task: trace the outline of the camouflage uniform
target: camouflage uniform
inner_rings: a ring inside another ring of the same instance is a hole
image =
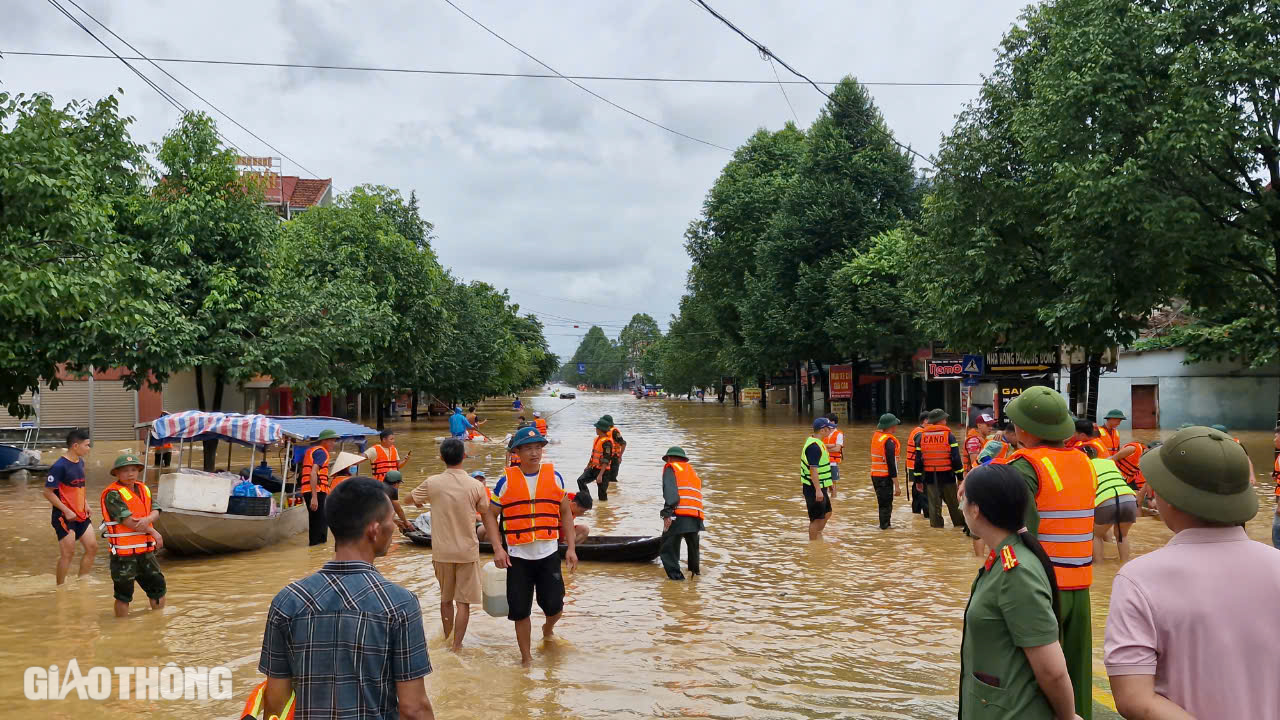
[[[155,556],[155,551],[127,556],[117,556],[113,554],[110,559],[110,573],[114,588],[114,599],[127,603],[132,602],[135,580],[150,599],[156,600],[166,596],[166,582]],[[104,501],[109,519],[118,522],[131,516],[130,510],[117,491],[107,493]]]

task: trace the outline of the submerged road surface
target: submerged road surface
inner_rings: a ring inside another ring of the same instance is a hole
[[[954,718],[963,610],[978,561],[957,529],[933,530],[899,498],[891,531],[878,530],[866,452],[872,427],[845,424],[847,446],[839,493],[825,543],[809,544],[796,469],[806,428],[787,407],[737,409],[723,405],[586,392],[574,402],[544,396],[527,399],[525,412],[564,410],[550,419],[548,457],[571,484],[585,465],[598,416],[611,413],[628,442],[619,485],[585,517],[595,534],[659,534],[661,453],[673,443],[683,446],[703,480],[708,514],[700,578],[681,583],[667,581],[659,565],[582,564],[567,580],[567,605],[554,642],[535,646],[533,667],[520,668],[511,623],[475,609],[463,652],[446,652],[439,624],[438,595],[428,550],[400,543],[377,565],[388,578],[417,592],[422,605],[434,670],[427,686],[439,718]],[[74,718],[195,717],[237,718],[246,693],[261,680],[256,667],[268,602],[282,586],[317,569],[331,556],[331,547],[307,548],[305,533],[279,546],[249,553],[199,558],[160,557],[169,586],[168,609],[150,613],[139,590],[130,619],[114,619],[104,542],[91,576],[55,591],[53,573],[57,552],[39,477],[0,479],[0,542],[4,581],[0,586],[0,718]],[[82,700],[26,701],[22,674],[30,666],[65,666],[74,657],[80,666],[223,666],[231,668],[235,696],[228,700]],[[416,451],[405,471],[405,491],[441,469],[435,438],[445,434],[443,421],[395,424],[401,451]],[[1116,552],[1111,545],[1109,559],[1098,565],[1093,593],[1097,718],[1114,718],[1100,656]],[[127,443],[98,443],[88,463],[90,504],[95,521],[110,462]],[[1267,433],[1242,434],[1260,473],[1259,494],[1270,496],[1271,439]],[[1132,533],[1135,553],[1149,552],[1171,536],[1158,520],[1142,519]],[[477,445],[466,467],[496,474],[503,464],[501,445]],[[514,412],[490,412],[484,431],[499,439],[514,428]],[[1272,503],[1268,499],[1248,530],[1256,540],[1269,540]],[[233,467],[247,464],[247,453],[237,448]]]

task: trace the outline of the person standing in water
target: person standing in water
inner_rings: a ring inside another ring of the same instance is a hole
[[[679,550],[681,539],[685,540],[688,550],[688,566],[690,575],[700,575],[699,532],[705,529],[702,482],[689,463],[687,455],[680,446],[671,446],[662,459],[665,464],[662,475],[664,506],[660,514],[663,519],[663,536],[660,557],[668,578],[677,581],[686,579],[679,567]]]
[[[829,433],[824,441],[830,457],[833,487],[838,487],[840,479],[840,467],[842,460],[845,441],[844,433],[838,427],[838,416],[834,413],[828,413],[825,417],[830,421],[831,425]]]
[[[90,454],[91,442],[88,432],[76,427],[68,433],[65,453],[51,466],[42,494],[52,507],[51,523],[61,551],[56,566],[56,585],[64,583],[74,556],[76,541],[84,547],[78,576],[88,575],[93,565],[97,548],[85,494],[85,458]]]
[[[627,443],[618,429],[611,415],[605,414],[601,419],[608,422],[610,426],[609,435],[614,451],[614,456],[609,468],[605,474],[605,480],[607,484],[616,484],[618,481],[618,476],[621,460]]]
[[[879,526],[881,530],[889,529],[892,510],[893,497],[901,494],[902,490],[898,479],[897,458],[899,451],[899,443],[892,431],[901,421],[890,412],[881,416],[871,440],[871,478],[877,499]]]
[[[832,426],[827,418],[820,417],[813,421],[812,431],[802,447],[800,472],[801,470],[802,494],[805,500],[809,521],[808,532],[810,541],[821,540],[823,531],[832,514],[831,492],[834,488],[831,470],[830,457],[825,442]]]
[[[132,600],[135,582],[147,595],[151,610],[164,608],[167,588],[164,576],[155,558],[155,552],[163,547],[163,537],[151,526],[160,515],[159,509],[152,510],[152,495],[141,475],[144,465],[137,455],[127,452],[117,457],[110,471],[115,480],[101,493],[100,503],[104,527],[110,548],[110,573],[114,588],[114,613],[116,617],[127,617]]]

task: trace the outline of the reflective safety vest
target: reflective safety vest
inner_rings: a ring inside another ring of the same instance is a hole
[[[671,468],[674,473],[679,499],[673,514],[677,516],[683,516],[694,517],[700,520],[704,518],[702,487],[700,478],[687,462],[670,462],[663,468]]]
[[[1000,445],[1000,450],[991,456],[991,463],[1003,464],[1003,462],[1013,454],[1013,445],[1002,440],[996,440]]]
[[[267,682],[264,680],[252,691],[245,704],[242,714],[241,720],[268,720],[264,715],[265,694]],[[282,715],[272,715],[271,719],[288,720],[293,720],[294,716],[296,693],[292,691],[290,697],[286,704]]]
[[[547,434],[548,426],[547,421],[543,418],[534,418],[534,424],[537,429],[539,433],[545,437]]]
[[[144,518],[152,512],[152,498],[150,490],[143,482],[135,483],[132,490],[114,480],[103,492],[100,497],[100,507],[103,519],[103,526],[106,530],[105,536],[109,541],[111,554],[123,557],[155,552],[155,541],[147,532],[129,529],[125,524],[110,519],[105,502],[106,496],[113,491],[117,492],[128,508],[133,518]]]
[[[565,490],[558,485],[553,464],[545,463],[540,468],[534,495],[530,497],[528,484],[520,467],[507,468],[505,472],[506,481],[502,493],[498,498],[502,516],[502,529],[509,547],[531,543],[537,540],[558,540],[561,521],[561,502],[565,494]]]
[[[1102,459],[1108,459],[1112,454],[1105,443],[1101,438],[1092,438],[1087,441],[1080,444],[1080,447],[1086,446],[1090,446],[1094,448],[1097,454],[1097,458]]]
[[[809,436],[802,447],[800,460],[801,468],[802,485],[812,485],[810,474],[810,466],[805,452],[809,446],[816,444],[821,450],[821,456],[818,466],[819,486],[824,488],[832,486],[831,474],[830,455],[823,440]]]
[[[1134,496],[1135,492],[1128,484],[1119,470],[1116,463],[1108,459],[1095,459],[1091,461],[1097,477],[1097,487],[1095,491],[1095,507],[1101,506],[1105,502],[1125,495]]]
[[[1273,471],[1273,481],[1277,483],[1275,490],[1275,494],[1280,498],[1280,454],[1277,454]]]
[[[372,469],[372,478],[382,482],[389,471],[399,469],[399,464],[398,449],[393,446],[389,449],[380,444],[374,446],[375,452],[375,457]]]
[[[1084,589],[1091,586],[1092,576],[1095,493],[1097,482],[1096,472],[1088,457],[1075,449],[1038,447],[1021,449],[1012,456],[1012,461],[1022,457],[1028,460],[1036,473],[1038,484],[1035,500],[1040,519],[1038,528],[1032,528],[1051,561],[1060,590]]]
[[[508,467],[512,467],[520,465],[520,459],[517,453],[513,452],[509,452],[508,459]]]
[[[923,472],[954,472],[952,452],[958,445],[952,433],[946,426],[938,425],[926,425],[923,431],[916,441],[916,445],[912,449],[912,454],[917,449],[921,450],[923,458]]]
[[[907,470],[915,470],[915,455],[913,450],[917,445],[917,438],[924,430],[924,426],[916,426],[909,434],[907,439],[906,446],[907,450],[905,460],[905,466]]]
[[[614,457],[615,461],[620,460],[625,448],[625,442],[616,427],[611,427],[608,435],[613,443]]]
[[[1119,437],[1118,430],[1110,428],[1104,425],[1095,425],[1099,433],[1100,438],[1107,451],[1107,458],[1115,454],[1121,448]]]
[[[843,432],[838,430],[833,430],[829,438],[832,442],[828,443],[824,442],[827,447],[830,460],[831,463],[838,464],[842,461],[843,439]]]
[[[975,428],[968,428],[965,440],[965,445],[961,450],[963,469],[967,472],[975,466],[971,458],[967,448],[969,439],[976,437],[980,440],[979,453],[981,452],[981,448],[986,445],[987,439]]]
[[[1146,482],[1139,466],[1140,460],[1147,448],[1143,443],[1135,441],[1127,443],[1124,447],[1134,447],[1134,452],[1126,457],[1115,462],[1120,472],[1134,489],[1140,490],[1145,486]]]
[[[317,450],[323,450],[322,446],[316,445],[310,448],[304,453],[301,471],[300,492],[308,494],[311,490],[311,472],[313,467],[317,469],[318,492],[328,493],[331,489],[329,475],[329,466],[327,461],[322,464],[316,464],[314,457]]]
[[[890,477],[886,453],[886,445],[891,441],[895,442],[894,454],[896,459],[897,452],[896,439],[892,434],[877,430],[873,434],[870,447],[871,477]]]
[[[611,440],[609,434],[597,435],[594,442],[588,467],[592,469],[603,468],[606,464],[604,457],[604,443]]]

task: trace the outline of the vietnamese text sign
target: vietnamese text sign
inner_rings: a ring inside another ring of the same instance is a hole
[[[745,401],[756,401],[762,399],[762,392],[760,388],[743,388],[741,391],[741,399]]]
[[[963,374],[963,363],[958,359],[956,360],[930,360],[928,363],[928,377],[932,380],[937,380],[960,379]]]
[[[1059,356],[1055,350],[1039,352],[1021,352],[995,351],[986,353],[985,358],[986,371],[990,373],[1013,372],[1036,372],[1055,371],[1059,369]]]
[[[852,399],[853,385],[853,369],[851,365],[833,365],[828,369],[829,389],[829,399]]]

